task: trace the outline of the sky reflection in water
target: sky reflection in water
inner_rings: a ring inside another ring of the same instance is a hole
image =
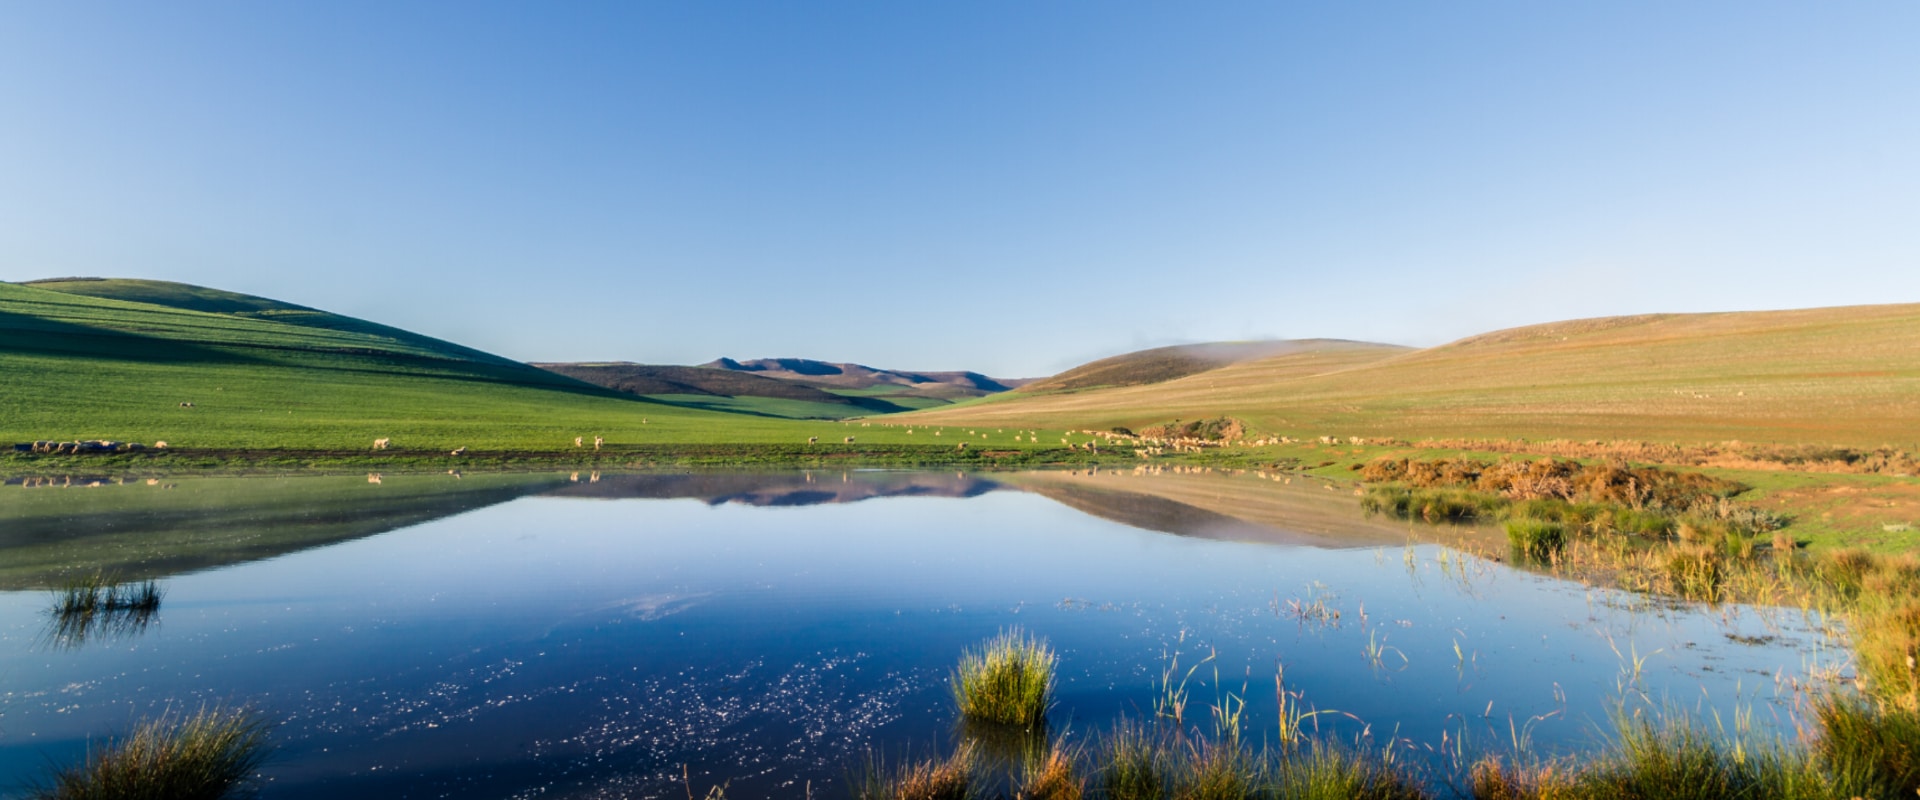
[[[837,782],[865,749],[931,749],[953,724],[945,679],[961,649],[1014,624],[1050,638],[1063,657],[1055,726],[1084,737],[1124,714],[1147,715],[1171,654],[1186,666],[1215,655],[1194,677],[1190,723],[1226,691],[1247,696],[1253,741],[1273,731],[1276,670],[1314,706],[1344,713],[1320,718],[1337,735],[1398,736],[1418,751],[1466,736],[1472,747],[1506,747],[1518,731],[1547,753],[1593,748],[1621,690],[1732,720],[1745,707],[1759,727],[1790,731],[1791,683],[1816,662],[1837,659],[1796,613],[1662,608],[1626,594],[1590,590],[1429,545],[1383,544],[1392,528],[1352,517],[1353,539],[1371,545],[1343,549],[1188,537],[1121,525],[1036,494],[949,476],[919,476],[914,496],[797,506],[793,476],[770,479],[772,492],[687,488],[698,500],[531,496],[378,535],[165,580],[165,606],[144,633],[63,649],[40,646],[47,592],[0,593],[0,776],[29,777],[142,715],[218,701],[249,701],[282,722],[265,798],[660,796],[679,783],[684,763],[700,786],[729,779],[740,796],[838,794]],[[1112,504],[1119,519],[1202,519],[1211,535],[1297,540],[1292,533],[1229,520],[1230,506],[1203,511],[1115,492],[1125,481],[1106,481],[1074,503]],[[1302,529],[1325,529],[1328,500],[1314,486],[1265,483],[1257,490],[1304,504]],[[1058,496],[1075,478],[1003,479]],[[1338,618],[1300,619],[1291,606],[1318,601]],[[1245,492],[1248,478],[1189,477]],[[626,493],[665,494],[656,482]],[[560,493],[594,494],[584,483]]]

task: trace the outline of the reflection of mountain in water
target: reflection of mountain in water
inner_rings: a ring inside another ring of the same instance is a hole
[[[883,471],[839,471],[771,474],[721,473],[601,475],[597,481],[587,477],[548,493],[552,496],[611,499],[696,499],[711,505],[736,504],[771,507],[848,503],[884,497],[935,497],[964,498],[978,496],[1004,487],[996,481],[954,473],[918,473]]]
[[[1363,547],[1402,544],[1417,533],[1422,539],[1462,538],[1475,535],[1470,529],[1414,531],[1404,521],[1364,517],[1348,486],[1330,490],[1325,482],[1274,474],[1198,471],[1182,474],[1100,470],[1088,471],[1019,473],[1005,478],[1012,487],[1042,495],[1087,514],[1134,527],[1201,538],[1322,547]]]
[[[52,486],[7,490],[6,502],[0,504],[0,589],[43,588],[61,584],[69,575],[101,573],[115,580],[140,580],[264,558],[389,531],[508,501],[565,482],[565,475],[483,474],[456,479],[446,475],[389,475],[376,485],[363,476],[181,478],[151,486],[144,482],[106,483],[94,488]]]

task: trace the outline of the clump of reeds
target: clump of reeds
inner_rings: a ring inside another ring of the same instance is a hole
[[[1494,518],[1507,503],[1499,498],[1460,489],[1429,489],[1394,486],[1377,486],[1369,489],[1362,499],[1362,506],[1366,511],[1407,519],[1417,519],[1430,522],[1461,521]]]
[[[1093,772],[1100,796],[1109,800],[1161,800],[1168,797],[1171,766],[1166,748],[1143,726],[1132,722],[1122,721],[1102,740],[1095,754],[1099,764]]]
[[[1528,767],[1512,767],[1496,757],[1486,757],[1474,763],[1470,770],[1468,780],[1469,796],[1477,800],[1567,800],[1579,797],[1572,770],[1554,762],[1547,762]]]
[[[1305,748],[1286,751],[1267,768],[1262,797],[1298,798],[1302,800],[1423,800],[1430,795],[1386,750],[1377,752],[1326,741],[1318,741]]]
[[[853,800],[969,800],[981,796],[981,788],[975,776],[977,752],[972,745],[963,742],[951,755],[943,759],[925,759],[908,763],[897,768],[889,768],[880,758],[870,755],[861,772],[851,781]]]
[[[48,611],[51,620],[46,639],[59,647],[78,647],[95,635],[133,635],[145,630],[159,610],[164,593],[156,582],[121,583],[110,580],[100,573],[94,573],[70,582],[55,592],[54,602]]]
[[[1869,688],[1882,700],[1902,708],[1912,710],[1920,709],[1920,598],[1879,598],[1873,604],[1855,611],[1850,617],[1849,629],[1860,675],[1867,680]]]
[[[1910,797],[1920,792],[1920,712],[1875,704],[1864,697],[1834,693],[1814,700],[1814,716],[1819,728],[1811,746],[1826,772],[1834,777],[1838,797]]]
[[[1536,519],[1521,518],[1505,521],[1504,526],[1510,546],[1527,557],[1547,562],[1560,553],[1566,543],[1567,535],[1566,524]]]
[[[979,648],[966,650],[952,677],[953,693],[961,714],[971,721],[1030,727],[1044,723],[1054,680],[1055,653],[1044,640],[1033,637],[1018,628],[1012,628],[987,641]]]
[[[1718,591],[1723,577],[1721,554],[1711,547],[1697,544],[1680,544],[1667,548],[1663,565],[1674,594],[1692,600],[1712,601],[1718,598]]]
[[[70,582],[57,591],[52,612],[61,615],[91,614],[104,611],[157,610],[164,593],[154,581],[146,581],[138,584],[113,582],[98,572]]]
[[[1074,754],[1064,746],[1056,744],[1042,754],[1037,754],[1023,763],[1018,791],[1014,794],[1015,800],[1081,800],[1086,792],[1086,782],[1082,776]]]
[[[30,796],[38,800],[214,800],[237,796],[248,788],[256,772],[270,754],[269,723],[247,709],[207,708],[188,716],[167,715],[141,724],[124,737],[90,749],[82,763],[56,771],[47,785],[34,789]]]

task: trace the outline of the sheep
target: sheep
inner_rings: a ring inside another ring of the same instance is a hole
[[[810,444],[814,444],[818,442],[818,436],[811,436],[806,440]]]
[[[450,452],[450,455],[455,456],[459,456],[464,455],[467,451],[467,447],[463,446]]]
[[[183,408],[194,408],[194,403],[190,402],[182,402],[178,405]]]
[[[580,448],[584,446],[584,437],[576,436],[574,440],[574,445],[576,448]]]
[[[844,442],[850,444],[855,442],[855,436],[848,436],[844,438]]]
[[[145,480],[145,485],[150,486],[155,486],[159,485],[160,481],[156,478],[149,478]]]
[[[383,450],[388,449],[390,442],[390,437],[388,438],[379,438],[373,441],[373,450]]]
[[[958,444],[958,449],[962,450],[967,449],[968,443],[963,441]]]
[[[166,449],[170,446],[167,441],[162,440],[154,442],[154,447],[157,449]]]
[[[372,484],[382,484],[382,475],[379,473],[369,473],[367,476],[367,483]]]
[[[599,436],[595,436],[593,440],[594,448],[597,451],[601,449],[604,442],[603,438]]]

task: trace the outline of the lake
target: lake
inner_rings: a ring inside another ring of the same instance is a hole
[[[1798,611],[1676,604],[1582,585],[1511,565],[1490,532],[1366,518],[1350,488],[1276,473],[1105,471],[970,474],[861,471],[764,474],[569,474],[127,479],[119,475],[13,479],[0,493],[0,796],[142,717],[218,703],[248,703],[276,722],[277,754],[265,770],[264,798],[659,797],[730,781],[733,796],[844,796],[843,778],[868,753],[930,753],[946,745],[955,723],[947,679],[962,650],[1014,625],[1048,639],[1061,655],[1052,731],[1082,741],[1124,717],[1151,718],[1167,674],[1188,690],[1187,726],[1208,726],[1209,705],[1244,698],[1247,737],[1256,743],[1276,729],[1276,678],[1314,709],[1323,735],[1388,742],[1445,770],[1447,750],[1580,754],[1603,746],[1609,712],[1622,707],[1683,709],[1732,729],[1791,736],[1796,689],[1847,657]],[[165,599],[152,617],[90,631],[59,630],[48,610],[63,575],[94,571],[159,582]]]

